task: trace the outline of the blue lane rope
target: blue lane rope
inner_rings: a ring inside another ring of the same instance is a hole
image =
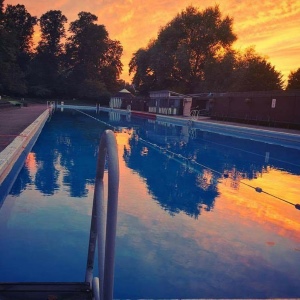
[[[142,138],[137,135],[137,140],[139,141],[140,140],[148,145],[152,145],[153,149],[160,151],[163,154],[168,156],[168,158],[171,158],[177,161],[176,157],[183,160],[188,161],[190,161],[192,164],[197,165],[204,169],[207,169],[211,171],[216,174],[220,175],[225,178],[229,178],[235,181],[235,179],[234,179],[228,175],[213,169],[205,165],[201,164],[197,162],[193,159],[190,159],[174,152],[173,152],[166,148],[159,146],[156,144],[150,142]],[[272,194],[265,191],[262,188],[253,186],[246,183],[242,181],[240,181],[240,183],[253,189],[257,192],[259,193],[263,193],[293,206],[297,209],[300,210],[300,204],[295,204],[289,201]],[[117,130],[117,127],[115,127],[108,123],[100,120],[88,114],[77,109],[74,109],[77,111],[97,121],[106,125],[115,130]],[[193,170],[197,171],[194,167]]]

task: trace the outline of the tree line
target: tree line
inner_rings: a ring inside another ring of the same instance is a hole
[[[232,44],[238,39],[233,30],[233,19],[227,16],[223,18],[218,5],[200,11],[191,5],[176,16],[160,30],[156,39],[150,41],[147,47],[138,49],[134,54],[130,62],[130,72],[133,76],[133,83],[142,92],[153,90],[168,89],[183,93],[246,91],[282,90],[284,84],[281,73],[275,70],[275,68],[267,59],[256,52],[254,47],[250,47],[244,51],[233,50]],[[300,68],[290,73],[286,89],[300,89]]]
[[[92,98],[106,97],[108,93],[118,90],[124,82],[119,79],[123,67],[121,60],[123,49],[121,43],[110,38],[105,26],[96,24],[98,17],[88,12],[79,12],[78,19],[69,24],[69,33],[67,37],[65,27],[68,18],[58,10],[51,10],[45,13],[38,19],[27,11],[24,5],[8,5],[4,11],[4,0],[0,0],[0,93],[4,94],[21,96],[26,95],[36,97],[51,97],[56,96],[74,98]],[[39,24],[41,36],[37,46],[33,50],[33,41],[34,27]]]
[[[68,20],[60,10],[51,10],[43,14],[39,19],[29,13],[24,5],[7,5],[4,10],[4,0],[0,0],[0,94],[37,97],[41,98],[58,97],[90,99],[108,98],[110,94],[126,86],[125,81],[120,79],[123,66],[121,60],[123,48],[119,41],[111,39],[104,25],[97,24],[97,16],[88,12],[80,12],[77,19],[69,24],[68,35],[65,28]],[[233,19],[227,16],[223,17],[218,6],[208,8],[201,11],[190,5],[163,27],[159,31],[156,39],[150,41],[147,47],[138,49],[132,56],[129,64],[130,72],[133,76],[132,82],[139,94],[146,94],[151,90],[167,89],[183,93],[269,90],[283,90],[282,74],[251,47],[242,52],[234,50],[232,46],[237,37],[233,30]],[[300,68],[290,74],[287,89],[300,89]],[[33,42],[34,29],[37,24],[40,29],[40,39],[34,49]]]

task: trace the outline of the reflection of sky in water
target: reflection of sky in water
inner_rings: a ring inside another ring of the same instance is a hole
[[[269,195],[257,192],[245,184],[261,188],[271,194],[294,203],[299,203],[300,183],[300,151],[197,131],[191,133],[185,128],[174,126],[165,126],[142,119],[132,119],[129,128],[116,134],[119,150],[121,178],[120,183],[115,289],[115,298],[237,298],[251,298],[300,297],[299,279],[300,273],[300,212],[292,206]],[[93,121],[78,113],[72,113],[72,120],[56,111],[51,122],[47,123],[39,140],[28,157],[26,163],[11,192],[0,210],[0,221],[1,255],[0,259],[1,281],[22,280],[50,280],[81,281],[84,276],[98,139],[104,127],[102,123]],[[127,127],[123,117],[114,117],[110,124]],[[172,158],[171,152],[181,155]]]

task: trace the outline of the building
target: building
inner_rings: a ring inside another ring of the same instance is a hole
[[[168,90],[154,91],[150,92],[150,97],[136,97],[127,90],[123,89],[114,95],[110,100],[109,104],[110,108],[124,109],[154,113],[154,114],[177,115],[190,116],[191,107],[192,103],[192,97],[185,95],[179,94]]]
[[[154,91],[150,92],[150,98],[148,101],[148,111],[152,113],[158,114],[173,115],[177,115],[190,116],[191,107],[192,103],[192,98],[189,96],[181,94],[166,90],[162,90],[160,91]]]
[[[126,89],[122,89],[122,90],[118,92],[113,96],[111,98],[109,103],[109,107],[111,108],[115,108],[119,109],[124,108],[124,100],[129,99],[130,102],[131,100],[136,97],[132,94]],[[127,107],[126,108],[127,110]]]

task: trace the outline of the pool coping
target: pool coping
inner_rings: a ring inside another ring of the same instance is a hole
[[[1,190],[9,190],[8,187],[13,184],[14,180],[18,174],[22,167],[27,155],[31,150],[39,135],[45,123],[49,117],[49,109],[45,107],[45,111],[33,122],[14,139],[5,149],[0,152],[0,189],[1,198],[4,196]]]

